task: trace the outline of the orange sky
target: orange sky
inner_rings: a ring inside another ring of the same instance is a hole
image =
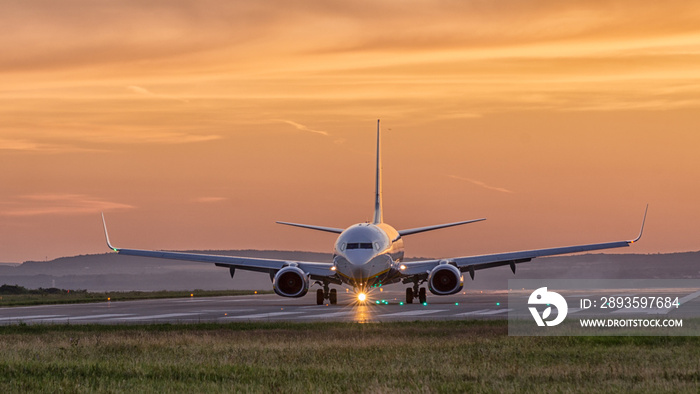
[[[98,212],[105,211],[116,246],[163,249],[222,249],[253,248],[331,251],[334,235],[274,225],[275,219],[341,227],[372,218],[374,121],[383,118],[385,220],[399,229],[483,217],[487,222],[406,238],[408,256],[456,256],[635,238],[646,202],[651,206],[643,241],[622,252],[649,253],[700,250],[700,9],[694,1],[452,1],[324,1],[310,2],[128,1],[0,1],[0,263],[106,251]]]

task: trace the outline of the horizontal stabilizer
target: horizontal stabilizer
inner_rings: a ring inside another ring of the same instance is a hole
[[[402,230],[398,231],[401,236],[409,235],[424,232],[450,227],[472,223],[486,220],[486,218],[476,219],[472,220],[456,222],[452,223],[436,225],[410,229]]]
[[[320,231],[335,233],[339,234],[343,232],[345,230],[338,228],[326,227],[310,225],[293,223],[277,221],[276,223],[286,225],[304,228]]]

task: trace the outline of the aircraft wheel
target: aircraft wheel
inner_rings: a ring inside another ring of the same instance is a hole
[[[426,290],[424,287],[419,289],[419,300],[421,304],[426,303],[427,299],[427,295]]]
[[[408,304],[412,304],[413,302],[413,293],[412,288],[408,287],[410,288],[406,288],[406,303]]]
[[[337,293],[336,289],[332,289],[331,288],[329,297],[330,301],[330,304],[334,305],[337,304]]]
[[[324,301],[324,293],[322,289],[318,289],[316,293],[316,299],[317,305],[323,305]]]

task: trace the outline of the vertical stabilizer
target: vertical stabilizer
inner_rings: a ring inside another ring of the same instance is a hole
[[[376,224],[383,223],[382,202],[382,193],[381,170],[380,147],[380,121],[378,118],[377,123],[377,135],[376,168],[375,200],[374,216],[373,223]]]

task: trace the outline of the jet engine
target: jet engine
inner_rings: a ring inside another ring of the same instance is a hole
[[[279,270],[273,279],[273,288],[275,293],[281,296],[288,297],[302,297],[307,294],[310,285],[309,282],[309,276],[303,272],[299,267],[289,266]]]
[[[436,295],[449,295],[454,294],[462,290],[463,286],[463,276],[459,269],[450,264],[440,264],[431,271],[428,278],[429,290]]]

